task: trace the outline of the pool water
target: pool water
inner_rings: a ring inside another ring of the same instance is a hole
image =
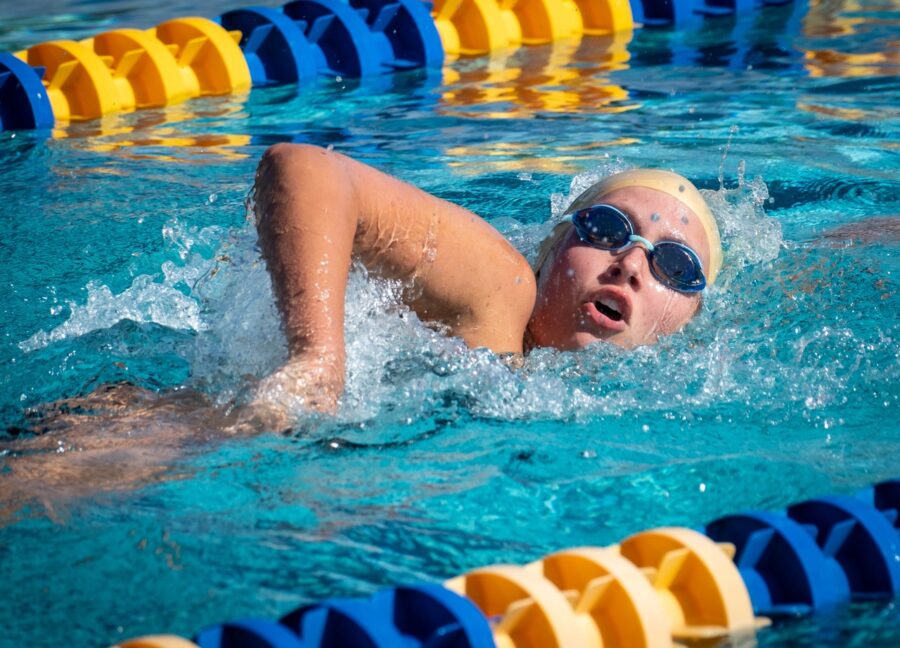
[[[869,0],[802,3],[679,30],[650,30],[452,62],[441,71],[416,71],[365,81],[323,78],[311,86],[270,88],[75,124],[46,133],[0,132],[0,189],[4,235],[0,240],[0,448],[0,564],[6,601],[0,608],[0,646],[98,646],[145,633],[172,632],[188,636],[203,626],[244,616],[276,617],[303,603],[338,595],[363,596],[387,585],[440,580],[479,566],[531,560],[563,547],[611,544],[638,530],[664,525],[700,526],[721,515],[751,509],[773,510],[826,492],[846,493],[900,474],[898,264],[900,237],[900,65],[897,4]],[[577,353],[537,350],[519,370],[422,325],[400,303],[401,286],[354,272],[347,295],[348,385],[337,417],[299,415],[293,434],[223,435],[223,408],[285,358],[284,340],[245,204],[257,161],[267,146],[285,140],[329,146],[482,214],[529,257],[576,192],[604,173],[637,165],[678,169],[705,190],[722,226],[726,267],[698,317],[682,332],[634,353],[600,346]],[[190,14],[213,16],[242,4],[180,0],[159,8],[135,1],[41,2],[0,6],[0,51]],[[896,602],[853,606],[823,617],[781,622],[757,635],[760,645],[900,645],[900,615]]]

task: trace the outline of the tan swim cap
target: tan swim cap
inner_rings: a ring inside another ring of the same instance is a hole
[[[565,213],[570,214],[596,204],[600,198],[618,189],[628,187],[644,187],[664,192],[682,203],[697,215],[707,235],[710,255],[709,267],[704,269],[708,286],[714,283],[722,264],[722,252],[720,235],[715,219],[707,204],[695,186],[681,175],[667,171],[651,169],[637,169],[618,173],[596,183],[580,194]],[[535,267],[537,273],[542,267],[559,242],[565,237],[572,226],[571,221],[565,220],[558,224],[541,244]]]

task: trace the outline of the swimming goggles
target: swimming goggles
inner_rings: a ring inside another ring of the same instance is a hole
[[[634,227],[628,216],[621,210],[609,204],[598,204],[575,212],[571,217],[575,231],[583,242],[598,249],[613,252],[625,250],[639,243],[644,246],[651,272],[660,283],[678,292],[691,293],[702,291],[707,286],[701,262],[696,252],[689,247],[679,242],[665,240],[654,243],[634,233]]]

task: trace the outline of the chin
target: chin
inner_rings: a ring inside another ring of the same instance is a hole
[[[592,334],[584,332],[576,332],[573,337],[571,346],[566,349],[569,350],[576,350],[585,348],[597,344],[613,344],[621,346],[621,343],[615,339],[615,335],[607,338],[599,337]]]
[[[582,334],[585,338],[584,342],[580,344],[578,348],[583,348],[596,343],[609,344],[616,346],[623,349],[633,349],[643,344],[637,343],[630,339],[619,334],[614,333],[607,337],[596,337],[592,335],[586,335]],[[656,340],[645,343],[652,344]]]

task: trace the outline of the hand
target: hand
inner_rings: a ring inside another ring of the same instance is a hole
[[[289,429],[302,412],[334,413],[337,409],[344,382],[344,368],[341,359],[318,355],[312,358],[295,358],[259,382],[255,388],[250,403],[237,413],[237,422],[229,429],[233,432],[242,432],[249,427],[256,430],[263,429],[278,431]]]

